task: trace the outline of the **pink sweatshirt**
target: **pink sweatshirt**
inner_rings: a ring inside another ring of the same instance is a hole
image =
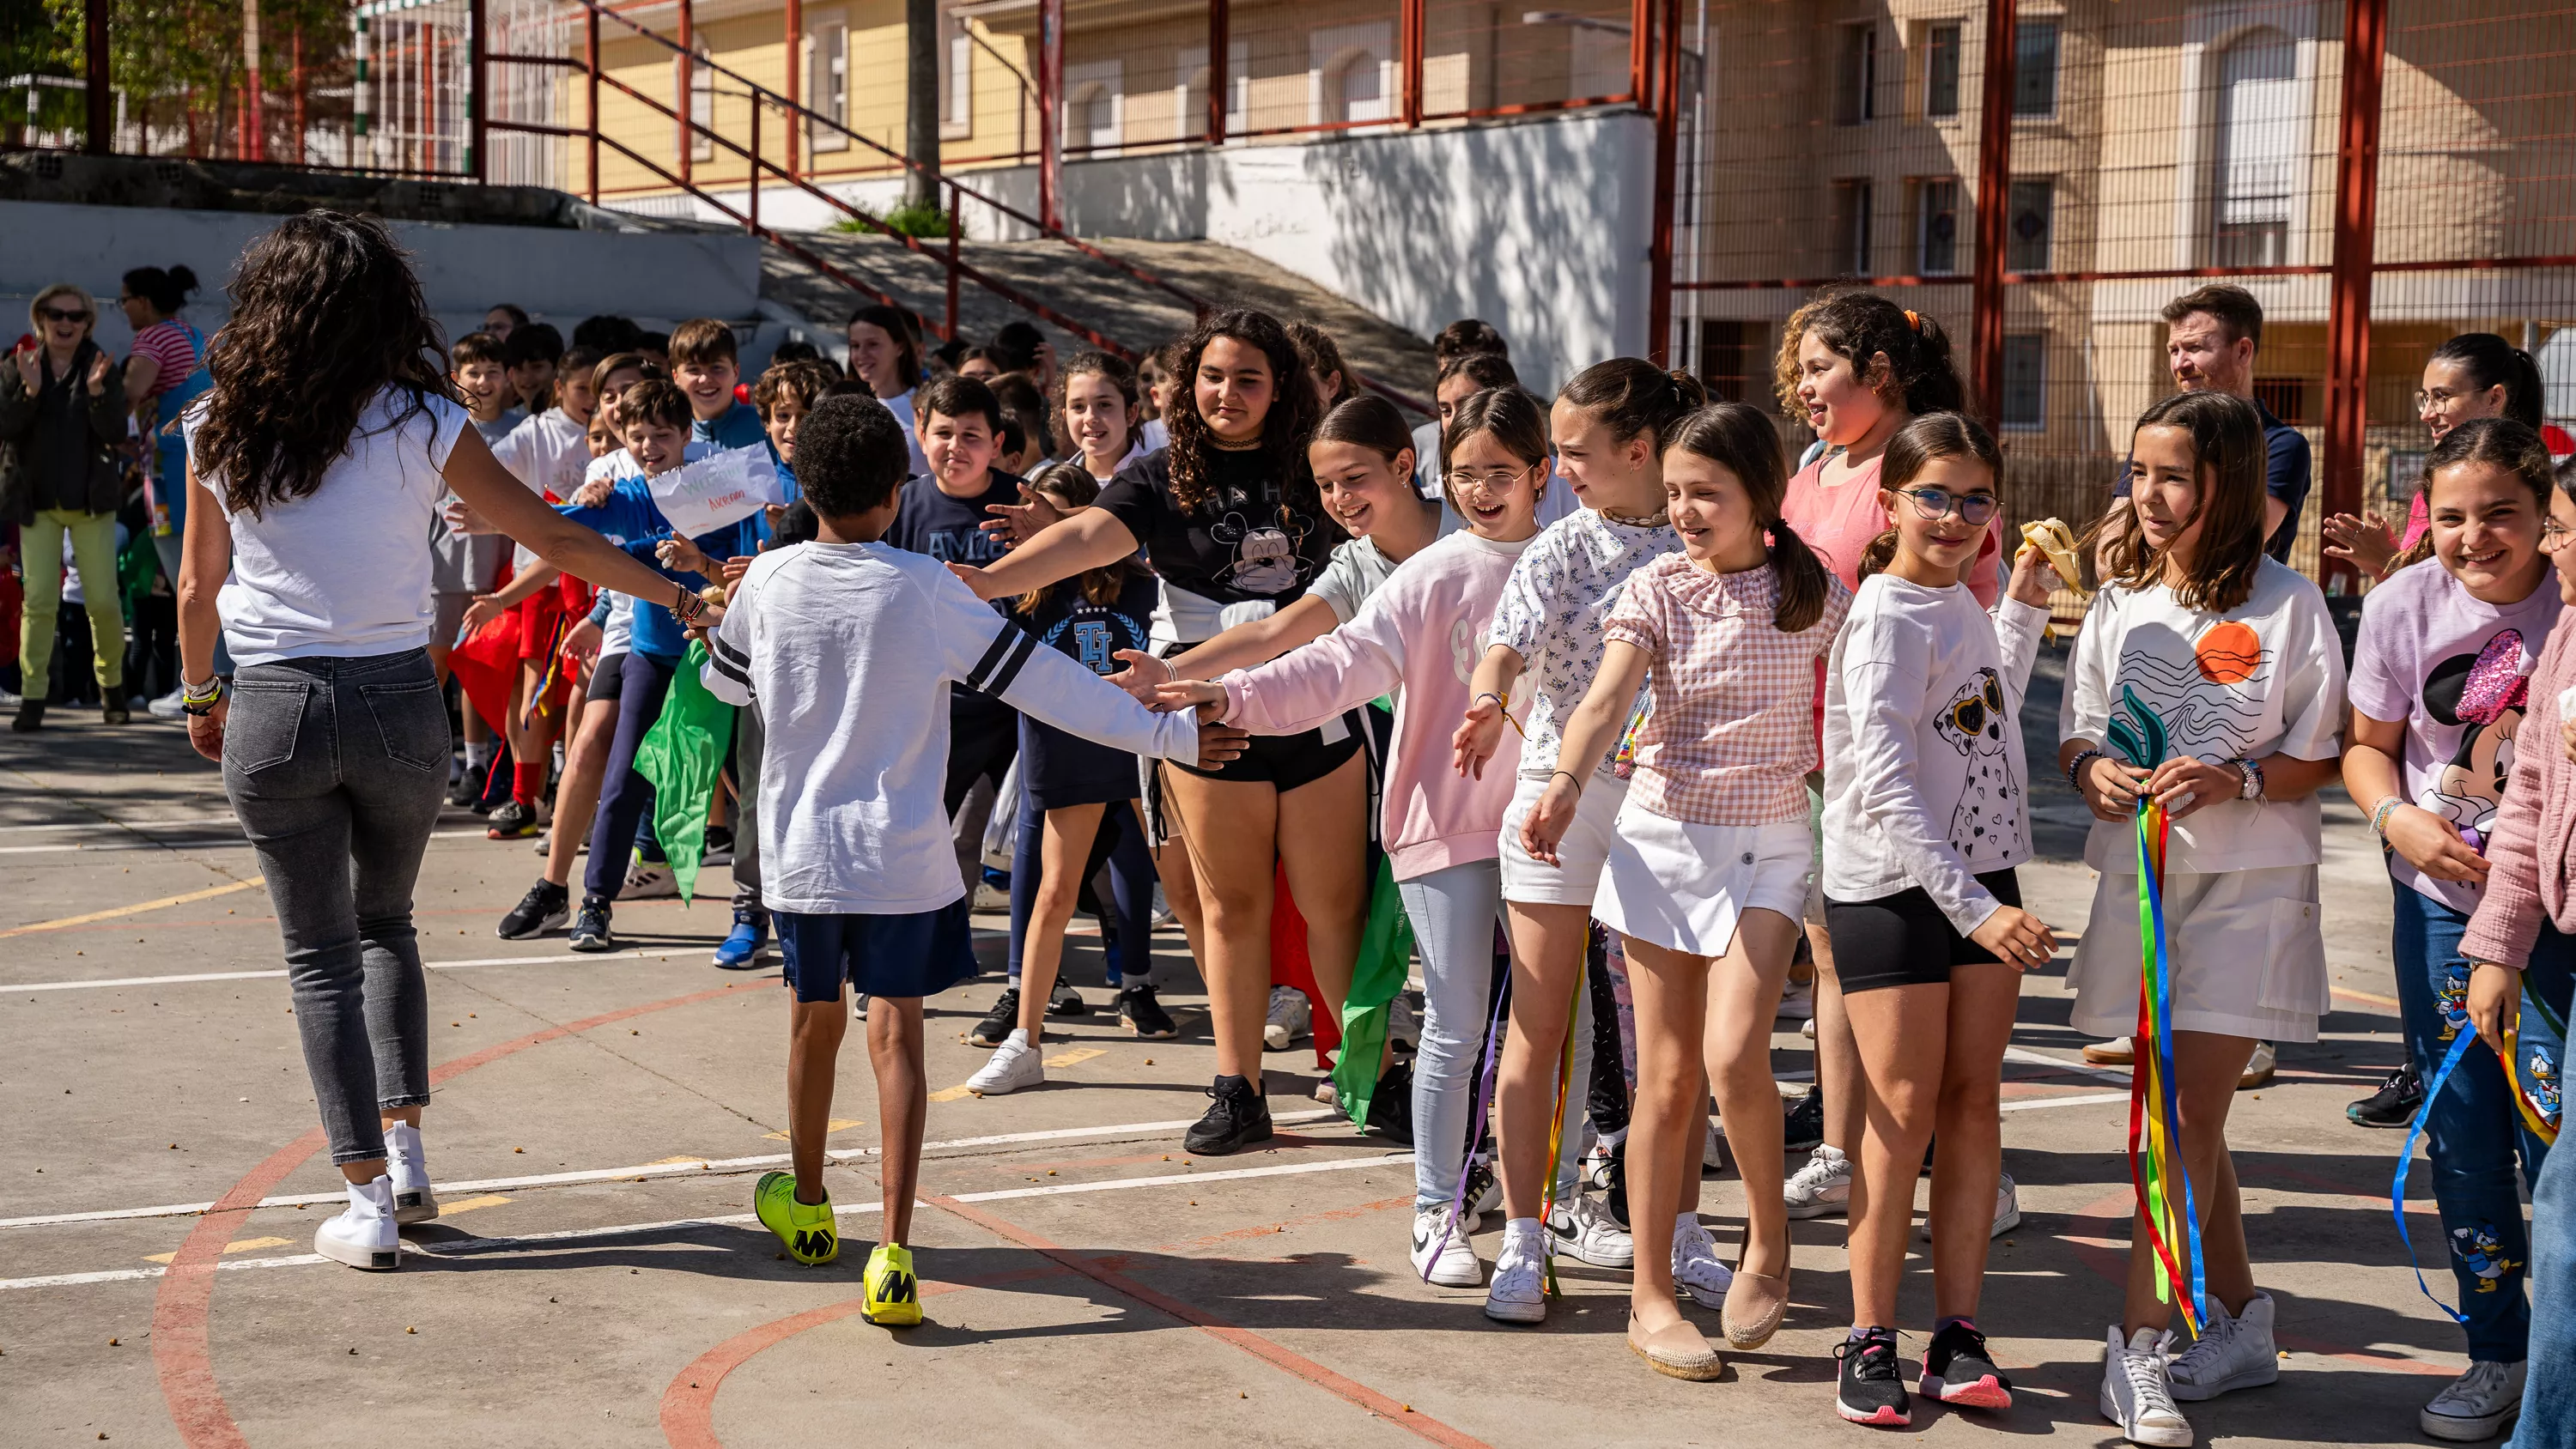
[[[2571,765],[2560,739],[2560,694],[2576,684],[2576,628],[2563,624],[2552,632],[2528,680],[2527,713],[2516,735],[2518,749],[2485,853],[2492,865],[2484,891],[2458,949],[2463,958],[2523,969],[2544,923],[2576,935],[2576,904],[2571,904],[2571,838],[2576,838],[2576,765]]]
[[[1384,780],[1382,834],[1396,879],[1410,879],[1448,866],[1498,858],[1500,826],[1514,789],[1520,738],[1509,729],[1479,778],[1458,775],[1451,764],[1451,739],[1470,701],[1468,689],[1508,575],[1527,542],[1501,543],[1463,532],[1444,537],[1400,565],[1348,623],[1276,660],[1226,675],[1227,723],[1265,736],[1301,732],[1399,687],[1393,749]]]

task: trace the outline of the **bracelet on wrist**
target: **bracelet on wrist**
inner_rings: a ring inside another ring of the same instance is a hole
[[[1585,782],[1574,772],[1561,768],[1551,770],[1549,777],[1552,783],[1553,778],[1560,775],[1564,776],[1573,782],[1578,796]]]
[[[181,704],[210,705],[222,696],[223,686],[221,676],[212,676],[201,684],[189,683],[183,678],[181,682]]]
[[[2106,757],[2103,751],[2096,749],[2088,749],[2079,753],[2067,766],[2065,774],[2069,784],[2080,796],[2082,792],[2082,774],[2092,760]]]
[[[2236,762],[2242,781],[2241,799],[2259,801],[2267,798],[2267,782],[2263,768],[2258,761],[2248,758],[2241,758]]]
[[[2370,829],[2385,843],[2387,822],[2391,816],[2404,802],[2399,796],[2391,795],[2382,800],[2375,808],[2370,820]]]

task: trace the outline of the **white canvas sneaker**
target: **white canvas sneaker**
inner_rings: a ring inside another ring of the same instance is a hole
[[[1417,1209],[1413,1218],[1410,1259],[1416,1275],[1433,1284],[1448,1287],[1474,1287],[1483,1281],[1482,1265],[1465,1233],[1460,1231],[1448,1203],[1429,1209]]]
[[[2419,1426],[2428,1437],[2451,1442],[2475,1442],[2493,1438],[2517,1417],[2525,1388],[2527,1362],[2472,1361],[2471,1366],[2419,1412]]]
[[[1997,1238],[2019,1226],[2022,1220],[2017,1198],[2017,1186],[2009,1172],[1999,1173],[1992,1219],[1990,1223],[1990,1239]],[[1921,1241],[1932,1242],[1932,1226],[1928,1213],[1919,1232]]]
[[[2273,1338],[2274,1306],[2268,1295],[2258,1292],[2242,1315],[2232,1318],[2212,1298],[2203,1336],[2172,1361],[2170,1376],[2174,1398],[2184,1401],[2205,1401],[2238,1389],[2272,1384],[2278,1379],[2278,1352]]]
[[[384,1132],[389,1178],[392,1184],[394,1213],[397,1224],[408,1224],[435,1220],[439,1215],[439,1205],[434,1193],[419,1128],[399,1122]]]
[[[1297,1040],[1310,1034],[1311,1006],[1303,993],[1290,986],[1274,985],[1271,989],[1264,1025],[1264,1045],[1271,1050],[1284,1050]]]
[[[1029,1043],[1025,1029],[1015,1028],[1003,1042],[995,1047],[987,1063],[970,1077],[965,1085],[970,1095],[993,1096],[1043,1084],[1046,1079],[1042,1057],[1038,1049]]]
[[[318,1226],[313,1247],[319,1255],[356,1268],[378,1271],[398,1268],[400,1259],[400,1244],[394,1212],[392,1182],[388,1176],[380,1175],[368,1184],[348,1184],[349,1207]]]
[[[1547,1236],[1540,1223],[1531,1218],[1506,1222],[1503,1243],[1494,1265],[1483,1312],[1487,1318],[1506,1323],[1534,1324],[1545,1322],[1547,1308],[1544,1290]]]
[[[1789,1217],[1802,1220],[1847,1213],[1854,1169],[1848,1156],[1830,1145],[1820,1143],[1810,1152],[1810,1158],[1784,1184],[1783,1193]]]
[[[1695,1211],[1684,1211],[1677,1217],[1671,1252],[1671,1271],[1675,1286],[1703,1308],[1722,1309],[1734,1273],[1720,1260],[1713,1239]]]
[[[2194,1443],[2193,1429],[2174,1404],[2167,1375],[2172,1334],[2142,1327],[2125,1343],[2117,1323],[2107,1329],[2106,1358],[2098,1405],[2103,1416],[2118,1425],[2130,1443],[2162,1449],[2185,1449]]]

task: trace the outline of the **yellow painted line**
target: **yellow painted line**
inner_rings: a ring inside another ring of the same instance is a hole
[[[2332,990],[2334,995],[2367,1002],[2394,1010],[2401,1008],[2401,1003],[2396,998],[2334,986]]]
[[[1050,1068],[1067,1067],[1106,1055],[1105,1049],[1084,1047],[1071,1049],[1043,1059],[1043,1065]]]
[[[962,1084],[927,1094],[927,1101],[941,1103],[961,1100],[971,1095],[965,1085]]]
[[[480,1196],[456,1202],[440,1203],[440,1215],[441,1219],[457,1214],[505,1204],[512,1200],[509,1196],[496,1194]]]
[[[835,1133],[846,1129],[865,1125],[862,1119],[831,1119],[827,1128],[827,1133]],[[764,1134],[764,1138],[772,1140],[790,1140],[790,1132],[782,1130]],[[675,1161],[684,1161],[696,1159],[671,1159]]]
[[[266,1236],[233,1241],[226,1244],[222,1251],[227,1254],[259,1249],[289,1245],[291,1240],[281,1237]],[[146,1261],[165,1264],[172,1262],[177,1254],[173,1252],[147,1255]]]
[[[704,1166],[709,1159],[697,1156],[681,1155],[654,1160],[646,1166],[665,1166],[683,1164]],[[775,1136],[780,1134],[769,1134]]]
[[[0,939],[82,925],[210,899],[260,886],[264,878],[255,876],[249,879],[193,892],[184,893],[138,904],[0,930]]]

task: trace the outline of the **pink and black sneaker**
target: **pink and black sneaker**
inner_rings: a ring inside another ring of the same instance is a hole
[[[1896,1335],[1890,1328],[1872,1327],[1859,1339],[1849,1339],[1834,1351],[1841,1361],[1836,1409],[1840,1418],[1856,1424],[1899,1428],[1910,1424],[1910,1404],[1902,1379]]]
[[[1984,1336],[1969,1322],[1957,1320],[1935,1334],[1924,1356],[1919,1393],[1954,1406],[1999,1410],[2012,1406],[2010,1381],[1991,1361]]]

